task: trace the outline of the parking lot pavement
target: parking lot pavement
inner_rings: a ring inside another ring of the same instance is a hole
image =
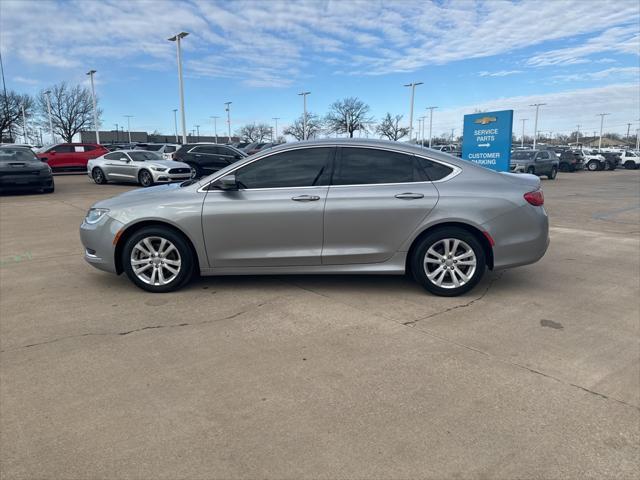
[[[471,294],[453,299],[430,296],[406,277],[326,276],[205,278],[176,293],[155,296],[135,288],[126,278],[99,272],[84,263],[77,230],[85,211],[94,201],[133,188],[126,186],[96,186],[83,176],[57,176],[54,195],[0,196],[0,477],[5,478],[513,478],[639,478],[640,469],[640,171],[561,174],[556,181],[542,181],[551,222],[551,246],[546,256],[536,265],[489,274]]]

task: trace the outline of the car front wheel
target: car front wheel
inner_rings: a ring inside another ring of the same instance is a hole
[[[551,171],[548,176],[549,181],[550,180],[554,180],[556,178],[557,174],[557,169],[554,165],[554,167],[552,167]]]
[[[105,175],[102,169],[98,167],[97,167],[92,170],[92,177],[95,183],[98,184],[106,184],[107,180]]]
[[[142,170],[139,174],[138,178],[139,180],[140,185],[144,187],[148,187],[152,186],[154,182],[151,173],[147,170]]]
[[[411,260],[411,266],[414,277],[426,290],[436,295],[450,297],[461,295],[473,289],[483,276],[486,266],[485,254],[481,244],[474,235],[465,230],[454,227],[447,227],[435,231],[423,238],[413,253]]]
[[[595,160],[590,160],[587,165],[587,169],[590,171],[596,171],[600,169],[599,162]]]
[[[159,226],[160,227],[146,227],[135,233],[127,240],[122,252],[122,264],[129,279],[139,287],[145,290],[156,293],[163,293],[177,290],[189,281],[193,275],[195,264],[195,259],[189,245],[182,235],[168,228]]]

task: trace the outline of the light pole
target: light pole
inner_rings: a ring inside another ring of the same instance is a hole
[[[134,118],[133,117],[132,115],[125,115],[123,116],[127,118],[128,137],[128,139],[130,144],[132,143],[130,125],[130,118]]]
[[[628,128],[627,130],[626,139],[626,143],[629,144],[629,140],[630,128],[632,124],[631,123],[627,123]]]
[[[92,93],[93,115],[94,119],[94,125],[96,137],[96,143],[100,145],[99,128],[98,123],[97,106],[95,93],[94,80],[94,75],[97,71],[93,69],[86,73],[90,78],[91,87]]]
[[[432,130],[433,110],[439,107],[436,106],[427,107],[427,110],[430,110],[430,114],[429,133],[429,141],[428,145],[430,149],[432,145]]]
[[[217,118],[218,120],[219,116],[210,116],[211,119],[213,119],[214,127],[214,133],[215,141],[216,145],[218,143],[217,126]]]
[[[50,96],[51,92],[52,91],[48,90],[43,93],[46,97],[48,113],[50,132],[51,140],[52,144],[55,143],[52,118]]]
[[[307,115],[306,98],[311,92],[306,91],[308,92],[302,92],[298,93],[298,95],[303,97],[303,140],[307,140]],[[350,127],[347,127],[347,131],[348,129]]]
[[[181,43],[181,39],[186,37],[189,34],[186,32],[181,32],[168,39],[170,41],[175,41],[177,46],[177,60],[178,66],[179,88],[180,100],[181,122],[182,130],[183,144],[187,144],[186,122],[185,118],[184,97],[183,81],[182,66]]]
[[[176,144],[179,144],[178,130],[177,125],[177,109],[173,109],[174,117],[174,124],[175,134]]]
[[[412,82],[403,86],[407,87],[411,87],[410,113],[409,126],[409,142],[413,141],[412,140],[413,128],[413,111],[414,107],[415,87],[424,83],[422,82]]]
[[[424,147],[425,132],[426,116],[423,116],[419,118],[422,120],[421,125],[421,146]]]
[[[530,105],[528,105],[534,107],[535,105],[536,109],[534,127],[534,131],[533,148],[535,151],[537,139],[537,135],[538,129],[537,131],[538,121],[539,107],[547,104],[544,103],[539,103]]]
[[[576,136],[576,147],[579,142],[579,138],[580,130],[581,125],[579,124],[577,125]]]
[[[277,142],[278,134],[278,119],[279,121],[280,117],[274,117],[272,118],[275,122],[275,138]]]
[[[199,142],[199,131],[200,125],[196,125],[195,128],[196,126],[196,142]]]
[[[522,127],[521,142],[521,148],[524,147],[525,126],[525,122],[529,119],[521,119],[522,123]]]
[[[418,125],[416,137],[416,144],[420,142],[420,133],[422,130],[422,120],[420,116],[417,120],[418,121]]]
[[[451,131],[450,144],[453,144],[453,139],[455,128],[452,128]]]
[[[598,147],[598,151],[601,151],[602,136],[603,130],[603,125],[604,117],[607,115],[611,115],[608,113],[601,113],[596,115],[601,117],[600,131]]]
[[[231,143],[231,129],[230,110],[230,106],[233,102],[226,102],[224,103],[225,107],[225,111],[227,112],[228,135],[228,143]]]
[[[25,144],[29,143],[27,139],[27,128],[26,117],[25,113],[24,104],[21,105],[21,106],[23,122],[23,134],[24,142]]]
[[[119,142],[119,128],[118,123],[113,124],[115,125],[116,135],[116,142]]]

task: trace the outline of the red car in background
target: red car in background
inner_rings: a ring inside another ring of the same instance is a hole
[[[64,143],[54,145],[37,152],[37,156],[51,167],[53,171],[86,171],[87,164],[88,160],[101,156],[110,152],[103,146],[98,144],[76,143]]]

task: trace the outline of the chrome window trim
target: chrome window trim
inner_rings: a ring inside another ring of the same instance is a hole
[[[217,175],[205,184],[198,188],[197,193],[220,192],[226,192],[223,190],[207,190],[208,186],[224,176],[232,174],[239,169],[254,162],[276,154],[297,150],[317,148],[362,148],[389,151],[406,155],[411,155],[441,164],[452,169],[451,173],[441,179],[434,181],[411,182],[389,183],[363,184],[333,185],[325,185],[294,187],[277,187],[253,189],[244,189],[240,191],[258,191],[282,189],[304,189],[324,187],[368,187],[383,186],[404,185],[423,184],[432,183],[430,184],[445,182],[457,176],[462,172],[462,168],[438,159],[437,160],[427,156],[414,153],[410,153],[397,149],[374,146],[362,145],[350,145],[328,144],[327,145],[299,146],[294,146],[288,149],[280,150],[276,152],[270,152],[258,157],[231,170],[222,175]]]

